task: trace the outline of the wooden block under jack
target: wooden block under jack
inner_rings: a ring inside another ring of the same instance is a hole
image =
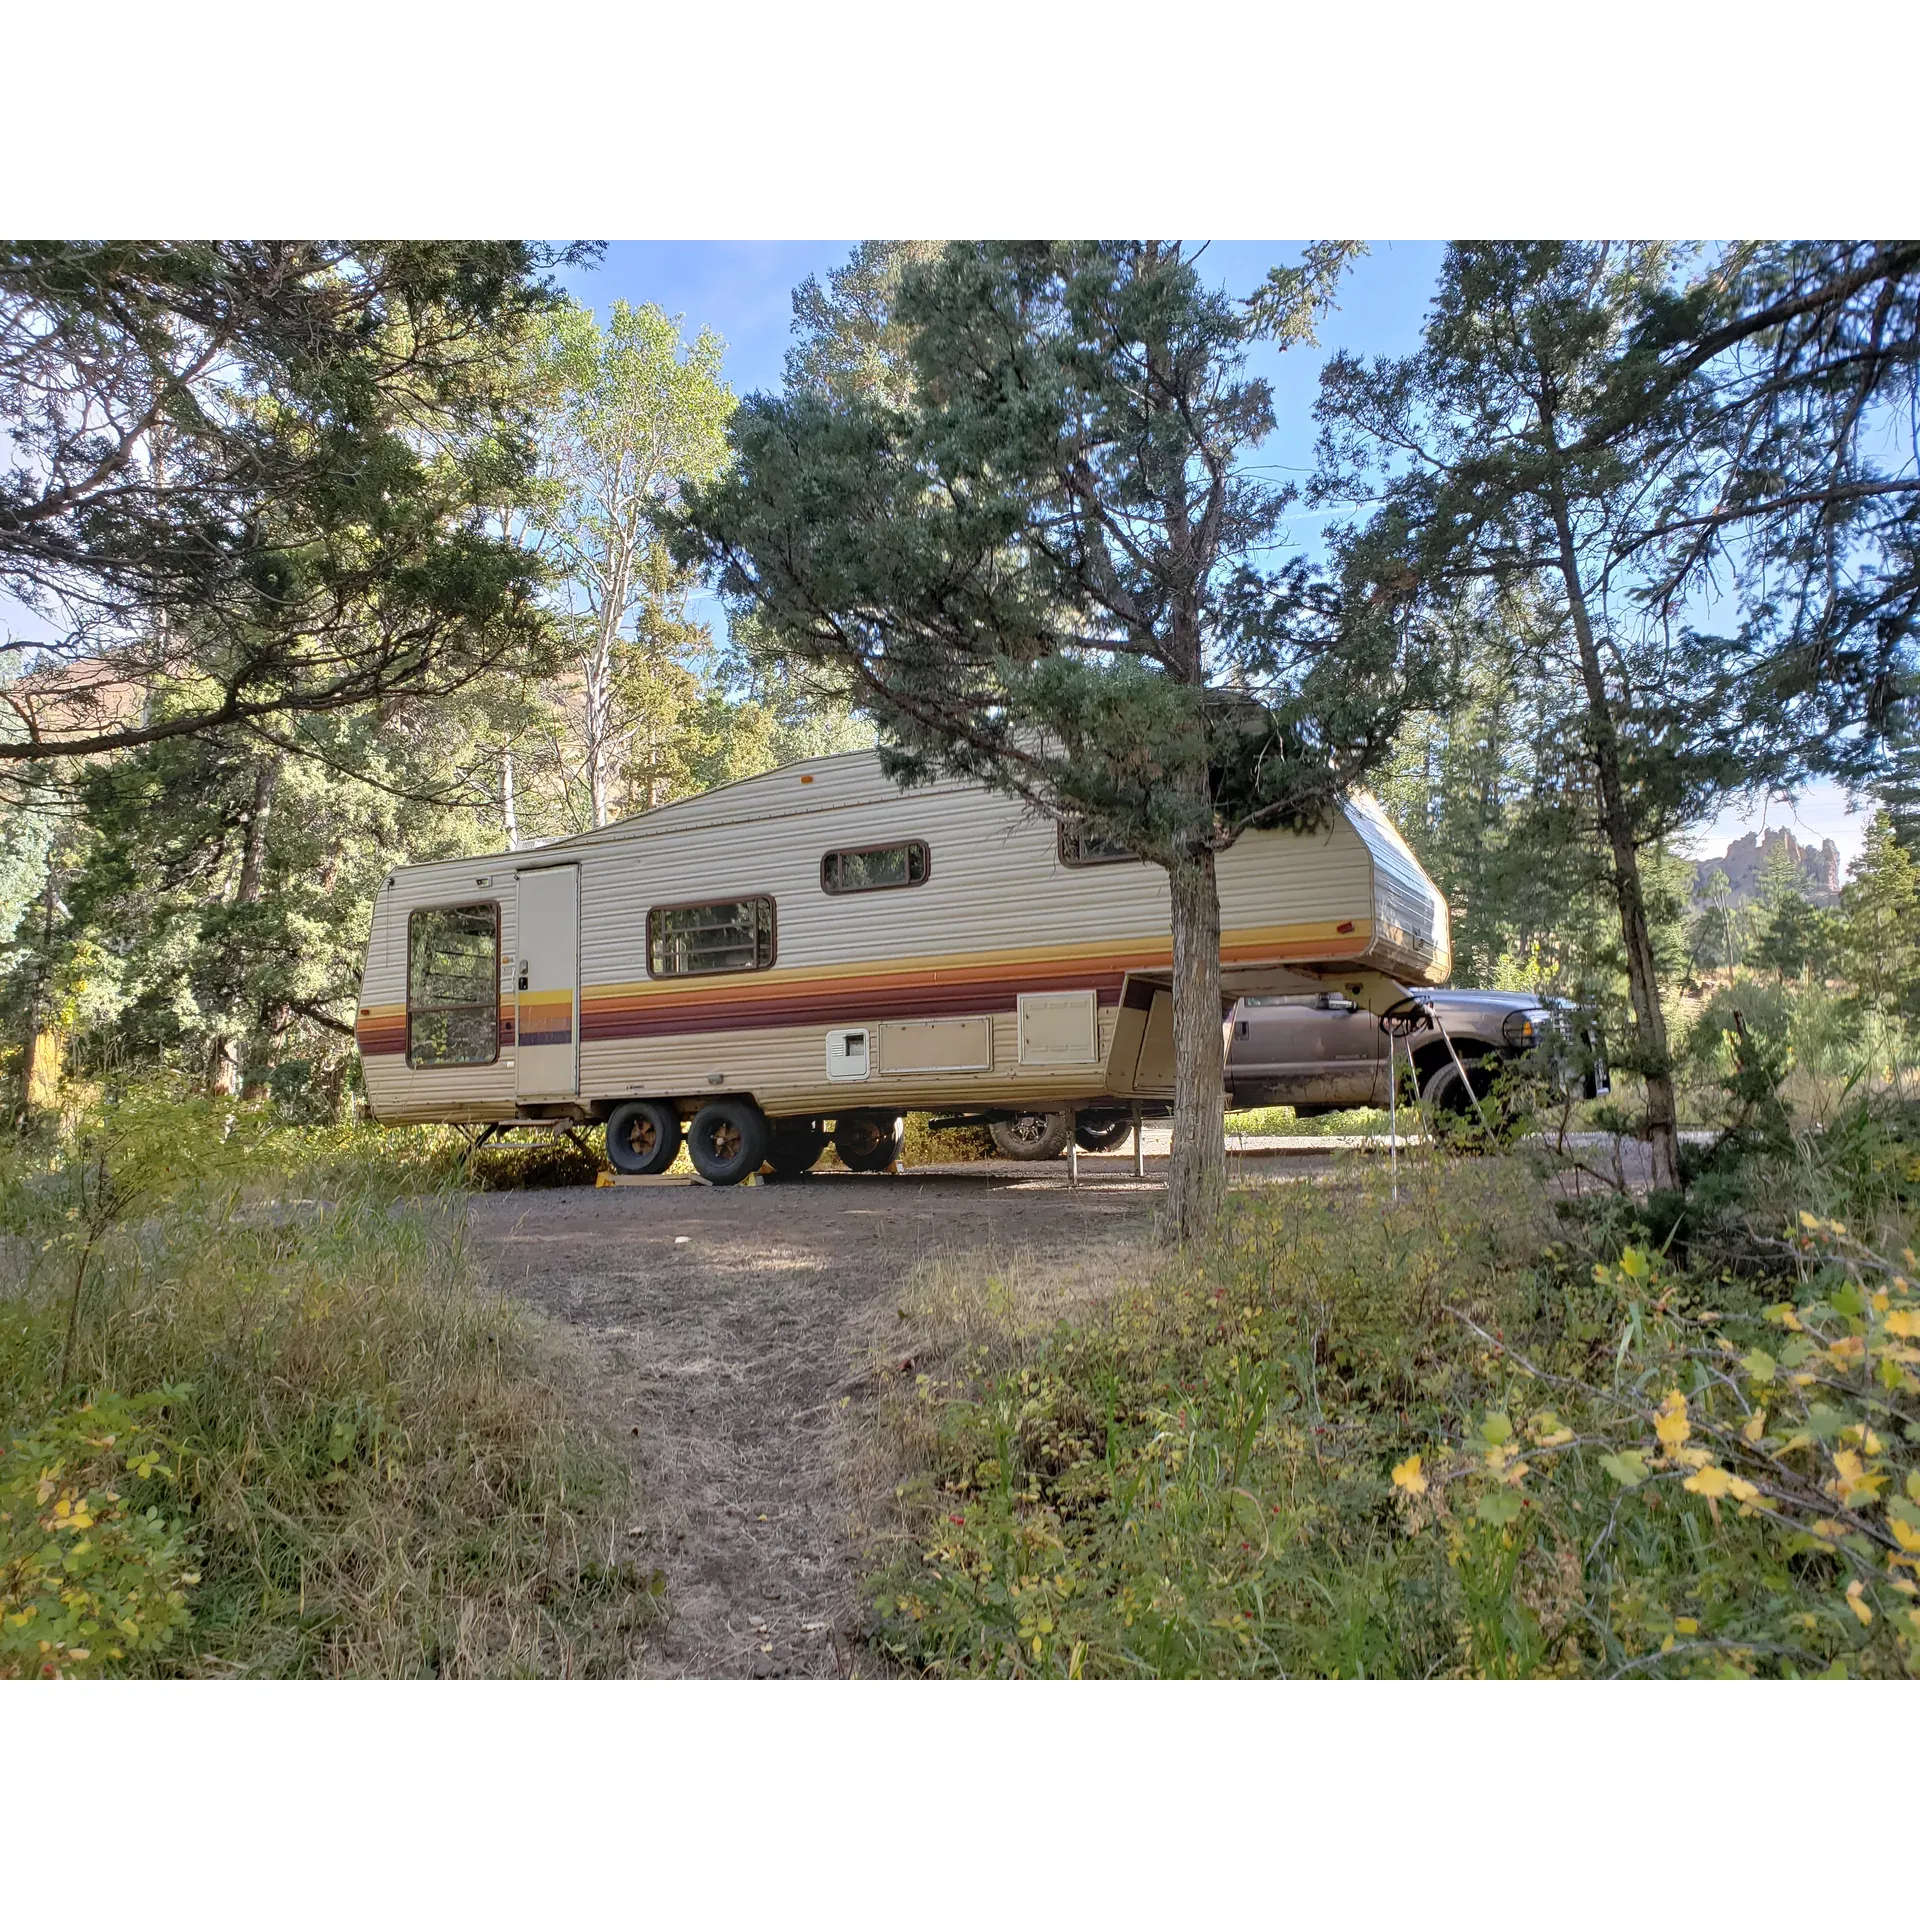
[[[712,1186],[716,1184],[695,1173],[686,1174],[628,1175],[602,1169],[597,1174],[596,1187],[669,1187]],[[757,1172],[734,1184],[740,1186],[757,1186],[763,1184],[763,1176]]]

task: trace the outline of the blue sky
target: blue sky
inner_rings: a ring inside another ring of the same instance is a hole
[[[850,241],[624,242],[610,244],[600,268],[568,276],[569,289],[582,304],[603,310],[617,299],[654,303],[681,317],[688,333],[710,326],[727,341],[726,378],[738,394],[777,387],[790,338],[792,289],[810,273],[823,277],[851,252]],[[1311,467],[1314,435],[1311,410],[1325,354],[1341,348],[1367,355],[1406,352],[1415,344],[1444,250],[1442,243],[1376,243],[1343,282],[1340,305],[1320,329],[1320,349],[1261,350],[1256,364],[1273,386],[1277,429],[1259,453],[1262,462],[1304,473]],[[1848,812],[1848,794],[1830,782],[1815,782],[1798,794],[1793,805],[1762,801],[1739,813],[1727,812],[1692,838],[1691,849],[1699,857],[1722,853],[1730,838],[1766,827],[1788,826],[1803,840],[1835,839],[1845,861],[1859,854],[1866,815]],[[1259,284],[1269,266],[1299,259],[1300,242],[1213,242],[1202,256],[1202,270],[1231,293],[1245,294]],[[1300,508],[1290,531],[1299,545],[1312,547],[1318,516]]]

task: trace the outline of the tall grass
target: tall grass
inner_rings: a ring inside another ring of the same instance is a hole
[[[657,1580],[624,1556],[624,1475],[610,1448],[582,1429],[565,1391],[574,1358],[560,1336],[487,1287],[468,1240],[446,1144],[255,1128],[200,1105],[135,1097],[105,1110],[68,1142],[15,1142],[4,1169],[4,1267],[0,1269],[0,1427],[16,1452],[87,1404],[165,1392],[141,1444],[156,1449],[158,1471],[121,1489],[186,1540],[198,1578],[183,1625],[162,1647],[137,1647],[125,1670],[196,1674],[405,1676],[623,1671],[657,1605]]]
[[[925,1674],[1034,1676],[1529,1675],[1627,1672],[1920,1673],[1920,1612],[1910,1602],[1920,1525],[1914,1288],[1905,1273],[1841,1234],[1783,1236],[1785,1273],[1667,1272],[1619,1210],[1568,1218],[1519,1162],[1420,1156],[1402,1167],[1397,1201],[1384,1168],[1235,1195],[1218,1241],[1101,1290],[1077,1275],[1049,1301],[1034,1275],[944,1269],[919,1280],[902,1303],[924,1356],[919,1384],[887,1405],[899,1459],[898,1550],[875,1579],[882,1643]]]

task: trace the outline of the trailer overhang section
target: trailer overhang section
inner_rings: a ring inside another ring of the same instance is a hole
[[[1172,1082],[1169,914],[1164,872],[1136,862],[1066,865],[1054,827],[1007,798],[951,782],[904,791],[888,783],[871,753],[800,763],[565,842],[395,872],[376,897],[357,1030],[370,1108],[382,1121],[496,1121],[555,1114],[602,1114],[623,1098],[664,1098],[688,1110],[719,1095],[750,1095],[773,1117],[860,1109],[1031,1110],[1169,1091]],[[1381,982],[1367,998],[1446,980],[1450,959],[1446,905],[1376,804],[1359,795],[1320,833],[1250,833],[1220,856],[1223,1012],[1240,995]],[[675,972],[652,913],[702,924],[698,907],[765,900],[741,917],[740,970]],[[901,884],[850,892],[844,877],[897,843],[915,846]],[[565,1087],[568,1040],[579,1064]],[[578,913],[572,944],[559,916]],[[574,980],[554,974],[573,953]]]

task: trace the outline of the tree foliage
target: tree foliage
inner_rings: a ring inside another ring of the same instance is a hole
[[[519,242],[11,242],[0,248],[0,426],[8,445],[0,489],[0,587],[22,610],[0,653],[22,669],[6,685],[0,764],[71,757],[280,716],[328,712],[393,695],[454,689],[505,663],[538,658],[544,637],[535,559],[498,526],[498,511],[531,481],[532,449],[513,374],[518,344],[555,298],[547,269],[585,255]]]
[[[909,378],[803,379],[744,404],[734,423],[735,466],[691,501],[680,556],[712,565],[733,602],[758,614],[772,645],[836,675],[878,718],[887,769],[909,783],[945,771],[1012,793],[1052,816],[1083,821],[1169,871],[1175,946],[1176,1219],[1205,1205],[1200,1192],[1220,1172],[1217,905],[1211,861],[1248,828],[1316,825],[1381,758],[1418,682],[1413,640],[1385,597],[1349,606],[1297,565],[1277,572],[1268,563],[1294,490],[1250,470],[1245,457],[1272,428],[1271,391],[1244,366],[1256,335],[1301,339],[1330,298],[1344,253],[1319,253],[1282,303],[1256,313],[1204,285],[1190,255],[1174,242],[958,244],[903,271],[890,325],[902,330]]]

